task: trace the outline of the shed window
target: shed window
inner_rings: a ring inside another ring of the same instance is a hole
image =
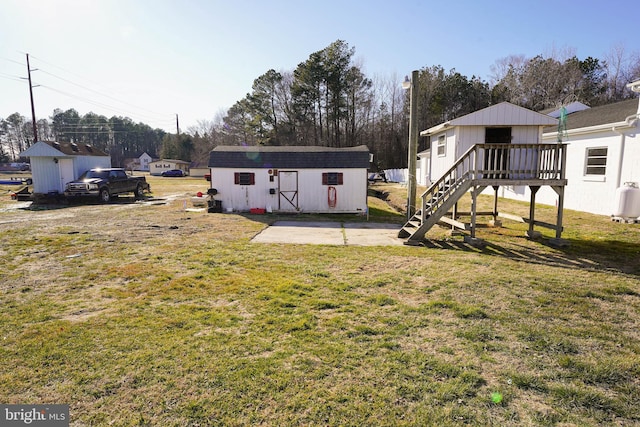
[[[236,172],[234,175],[234,180],[236,185],[255,185],[255,173],[241,172]]]
[[[325,185],[343,185],[343,173],[331,172],[327,173],[323,173],[322,176],[322,184]]]
[[[441,134],[438,138],[437,143],[437,155],[440,156],[445,156],[446,152],[446,136]]]
[[[600,147],[596,148],[587,148],[586,152],[585,171],[585,175],[605,175],[606,171],[607,154],[608,150],[607,147]]]

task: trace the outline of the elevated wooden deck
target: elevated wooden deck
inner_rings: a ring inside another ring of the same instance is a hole
[[[536,223],[535,218],[535,195],[541,186],[550,186],[559,196],[557,223],[551,227],[556,230],[556,237],[560,238],[562,230],[562,213],[565,187],[567,183],[565,176],[566,160],[566,144],[476,144],[455,162],[447,172],[430,186],[421,196],[421,205],[412,218],[407,222],[399,233],[399,238],[407,238],[409,244],[421,241],[428,230],[439,221],[456,206],[457,202],[467,191],[471,192],[472,199],[470,236],[475,239],[476,204],[476,198],[486,187],[493,187],[496,193],[496,204],[494,210],[494,220],[497,213],[497,191],[500,186],[528,186],[531,192],[530,211],[530,235],[534,234],[533,227]],[[450,217],[454,222],[456,218],[455,211]]]

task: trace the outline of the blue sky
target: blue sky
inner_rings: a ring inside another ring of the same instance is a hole
[[[30,53],[33,82],[37,118],[49,117],[55,108],[75,108],[81,115],[90,111],[107,116],[118,115],[175,132],[175,114],[179,115],[181,130],[186,129],[201,120],[212,120],[250,92],[253,80],[270,69],[291,71],[311,54],[340,39],[355,47],[355,57],[369,77],[400,80],[414,69],[436,65],[489,80],[491,64],[509,55],[548,56],[554,51],[570,51],[582,59],[590,56],[602,59],[615,46],[623,46],[629,52],[638,52],[637,19],[631,12],[637,8],[637,0],[611,0],[607,2],[589,0],[539,1],[519,0],[449,1],[388,0],[228,0],[2,0],[0,19],[0,118],[16,112],[30,118],[28,86],[20,77],[26,77],[25,53]]]

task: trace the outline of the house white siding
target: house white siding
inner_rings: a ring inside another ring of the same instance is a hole
[[[567,145],[567,159],[566,176],[568,183],[565,193],[564,208],[604,215],[612,215],[615,209],[616,195],[616,190],[626,182],[640,182],[640,138],[638,134],[639,129],[632,132],[624,132],[624,136],[610,130],[591,134],[588,138],[578,137],[572,137],[565,141]],[[607,148],[605,175],[587,175],[586,169],[587,148]],[[550,188],[536,194],[536,200],[544,204],[554,205],[557,201],[557,195]],[[624,154],[620,153],[624,144]]]
[[[152,161],[153,160],[149,154],[145,152],[139,157],[140,166],[139,167],[141,171],[149,171],[149,165]]]
[[[256,208],[282,212],[348,213],[359,212],[365,213],[367,208],[367,169],[297,169],[293,168],[279,169],[276,175],[268,169],[262,168],[251,169],[237,168],[214,168],[212,172],[211,187],[217,190],[216,199],[222,201],[223,211],[236,211],[241,212]],[[342,173],[342,185],[323,185],[323,173]],[[250,185],[236,184],[235,173],[254,173],[254,184]]]
[[[456,142],[457,140],[454,128],[449,130],[432,136],[431,139],[431,151],[430,181],[434,181],[445,173],[457,159],[457,155]],[[439,137],[444,136],[445,147],[444,148],[444,153],[439,152]]]
[[[487,126],[477,126],[457,126],[437,134],[430,136],[431,156],[431,161],[430,180],[435,181],[447,171],[457,159],[461,157],[464,153],[476,144],[485,143],[485,135]],[[516,144],[525,144],[540,143],[541,139],[541,126],[507,126],[503,125],[498,127],[511,128],[511,143]],[[439,138],[444,135],[445,136],[446,146],[446,151],[445,155],[438,154],[438,144]]]
[[[189,175],[189,163],[185,161],[177,160],[163,159],[165,160],[159,160],[149,163],[149,170],[151,175],[158,176],[162,174],[163,172],[175,169],[179,169],[183,171],[185,175]]]

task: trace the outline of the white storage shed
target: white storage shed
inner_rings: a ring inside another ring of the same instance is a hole
[[[215,199],[221,201],[223,211],[242,211],[260,210],[280,212],[329,213],[367,213],[367,172],[370,162],[369,149],[365,146],[338,148],[311,146],[217,146],[210,154],[209,165],[211,172],[211,188],[216,190]]]
[[[66,184],[76,179],[87,170],[94,168],[111,168],[111,157],[103,151],[93,147],[89,144],[65,142],[39,141],[18,155],[22,157],[30,157],[33,183],[33,193],[46,195],[55,194],[63,194]]]

